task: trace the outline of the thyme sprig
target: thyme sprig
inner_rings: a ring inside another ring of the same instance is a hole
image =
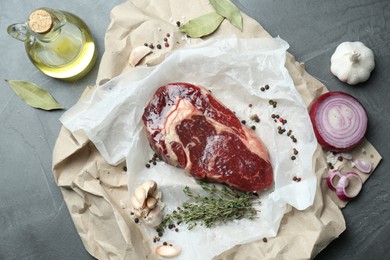
[[[228,221],[244,219],[255,219],[257,215],[257,211],[254,207],[254,204],[260,202],[255,200],[255,196],[250,193],[246,193],[230,189],[224,186],[222,188],[218,188],[213,184],[208,184],[204,182],[198,182],[202,189],[208,192],[209,196],[202,196],[199,194],[194,194],[187,185],[182,191],[188,196],[194,199],[190,202],[183,203],[181,207],[179,207],[171,213],[166,215],[157,230],[161,235],[167,227],[174,225],[175,222],[179,224],[183,222],[187,224],[187,228],[190,230],[199,225],[209,228]]]

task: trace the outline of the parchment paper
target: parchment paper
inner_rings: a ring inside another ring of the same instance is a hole
[[[122,163],[116,166],[109,166],[82,132],[71,133],[62,128],[53,155],[53,170],[77,229],[87,250],[94,256],[101,259],[149,259],[156,257],[150,249],[150,241],[145,239],[144,231],[131,220],[129,213],[129,201],[127,179]],[[189,10],[179,1],[170,0],[163,7],[159,1],[129,1],[115,8],[112,12],[112,22],[106,34],[106,50],[101,65],[97,82],[106,81],[128,69],[127,62],[131,49],[146,42],[158,42],[166,32],[171,32],[173,41],[170,48],[155,52],[144,60],[142,64],[154,65],[160,63],[164,58],[164,54],[170,50],[201,41],[184,39],[182,34],[177,32],[175,21],[189,19],[212,10],[207,1],[188,1]],[[303,211],[293,209],[287,210],[277,236],[265,242],[261,240],[247,244],[237,246],[214,258],[219,259],[247,259],[251,257],[264,259],[287,258],[307,259],[313,257],[345,229],[345,224],[339,207],[345,206],[328,190],[324,181],[328,170],[325,159],[325,152],[318,146],[313,161],[318,181],[318,189],[313,206]],[[297,89],[308,106],[316,96],[326,91],[325,87],[305,72],[304,68],[288,53],[286,65]],[[244,31],[240,32],[225,21],[214,36],[235,34],[239,37],[269,37],[262,27],[253,20],[244,15]],[[354,150],[354,154],[369,157],[375,168],[381,157],[366,140],[360,147]],[[365,180],[370,175],[361,175]],[[350,167],[346,161],[343,167]]]
[[[61,117],[61,121],[65,127],[73,132],[82,128],[108,163],[115,164],[126,159],[129,180],[128,184],[129,196],[132,195],[137,186],[150,179],[156,181],[163,196],[163,202],[166,206],[165,212],[171,212],[189,199],[182,191],[186,186],[199,193],[201,189],[192,178],[183,173],[181,169],[162,163],[147,169],[145,165],[154,153],[148,145],[146,133],[141,119],[144,108],[157,88],[170,82],[192,82],[208,88],[221,102],[234,111],[239,118],[245,119],[251,124],[250,116],[256,113],[261,119],[261,123],[257,124],[256,132],[261,138],[268,149],[274,172],[274,188],[263,192],[257,201],[257,209],[261,212],[256,220],[244,220],[226,223],[209,229],[196,228],[189,232],[165,232],[164,239],[183,249],[181,256],[186,259],[208,259],[236,245],[262,238],[276,235],[287,204],[302,210],[312,205],[316,190],[316,177],[312,169],[312,158],[317,144],[306,107],[284,65],[288,44],[280,38],[242,39],[230,36],[213,38],[198,44],[173,51],[161,64],[151,68],[136,68],[125,72],[104,85],[91,91]],[[288,130],[293,130],[294,137],[299,140],[296,144],[286,135],[279,134],[277,128],[282,126]],[[277,120],[272,119],[271,114],[281,115],[288,123],[284,125]],[[293,147],[300,151],[295,160],[291,160]],[[152,229],[147,229],[151,242],[157,233]],[[212,238],[215,242],[206,245],[197,242]],[[268,103],[271,98],[279,103],[275,108]],[[267,91],[261,91],[261,87],[268,83],[270,87]],[[293,177],[301,178],[300,182],[293,181]]]

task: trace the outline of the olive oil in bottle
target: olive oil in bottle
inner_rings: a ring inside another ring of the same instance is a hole
[[[51,77],[66,80],[74,81],[84,76],[91,70],[95,63],[97,54],[95,43],[90,31],[86,24],[78,17],[68,12],[55,10],[47,8],[41,8],[32,12],[27,22],[23,24],[15,24],[8,27],[8,33],[15,38],[25,42],[25,48],[28,56],[34,65],[45,74]]]

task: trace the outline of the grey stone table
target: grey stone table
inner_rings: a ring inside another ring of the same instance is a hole
[[[362,102],[367,110],[370,119],[367,138],[385,158],[365,185],[361,195],[347,206],[343,211],[347,224],[347,230],[316,257],[318,259],[390,259],[390,252],[390,178],[388,157],[390,150],[390,93],[390,0],[327,0],[233,0],[241,10],[258,21],[272,36],[279,36],[290,44],[290,51],[298,61],[304,62],[306,70],[332,90],[340,90],[352,94]],[[85,250],[71,220],[59,189],[55,184],[51,168],[52,151],[61,126],[58,119],[64,111],[47,112],[31,108],[23,103],[12,91],[4,81],[0,85],[0,259],[88,259],[92,258]],[[124,0],[91,0],[75,1],[45,0],[39,1],[23,0],[9,0],[0,2],[1,17],[0,22],[0,79],[15,79],[32,81],[49,90],[58,101],[68,109],[77,101],[85,86],[95,84],[98,65],[83,79],[74,83],[67,83],[46,77],[31,64],[24,52],[23,44],[12,39],[6,34],[6,29],[9,24],[26,20],[30,12],[38,7],[45,6],[69,11],[83,18],[89,26],[96,39],[100,54],[99,60],[104,50],[104,34],[110,22],[109,12],[112,8]],[[369,81],[354,87],[341,83],[330,72],[330,58],[337,45],[342,41],[362,41],[373,50],[376,57],[376,68]]]

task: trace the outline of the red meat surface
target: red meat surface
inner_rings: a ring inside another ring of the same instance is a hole
[[[232,111],[227,108],[214,98],[211,93],[202,87],[186,83],[172,83],[161,87],[157,90],[145,109],[142,119],[145,125],[151,147],[160,158],[169,164],[186,169],[186,173],[199,180],[222,183],[239,190],[246,191],[257,191],[270,187],[273,182],[273,170],[269,158],[267,149],[253,130],[242,124]]]

